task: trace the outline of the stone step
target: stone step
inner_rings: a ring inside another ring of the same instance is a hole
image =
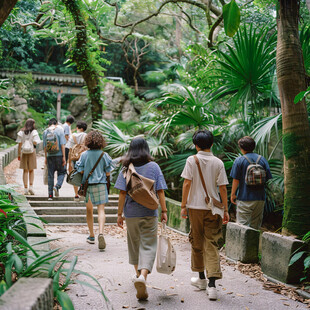
[[[39,217],[43,219],[49,224],[53,224],[53,225],[66,223],[66,224],[70,225],[71,223],[74,224],[78,223],[85,224],[86,224],[86,215],[43,215]],[[111,214],[107,214],[106,217],[106,223],[117,223],[117,215]],[[98,217],[95,213],[94,216],[94,222],[97,223],[98,221]]]
[[[42,196],[37,196],[27,195],[26,197],[29,202],[36,201],[48,201],[48,197]],[[74,197],[73,196],[67,197],[63,197],[59,196],[61,197],[55,197],[54,196],[53,201],[74,201]],[[118,195],[109,195],[109,201],[118,201]]]
[[[29,201],[30,205],[34,208],[47,207],[57,207],[70,208],[83,207],[85,208],[86,206],[84,200],[83,202],[67,201],[54,200],[52,201]],[[116,207],[118,206],[118,202],[116,201],[110,201],[104,206]]]
[[[81,206],[75,207],[59,207],[49,206],[47,207],[33,207],[33,209],[39,217],[42,217],[42,215],[85,215],[86,213],[86,207],[79,207]],[[116,207],[105,206],[105,213],[108,214],[117,214],[117,212],[118,208]],[[97,215],[97,207],[93,207],[93,213]]]

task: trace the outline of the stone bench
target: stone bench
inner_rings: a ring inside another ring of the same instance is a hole
[[[240,261],[243,263],[257,263],[259,259],[258,258],[259,242],[260,232],[254,229],[247,226],[235,223],[229,222],[226,229],[226,235],[225,252],[227,257],[235,261]]]

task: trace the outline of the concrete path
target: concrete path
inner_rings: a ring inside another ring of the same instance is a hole
[[[128,259],[126,237],[126,231],[120,229],[114,225],[105,226],[105,235],[107,246],[106,251],[98,252],[97,243],[93,246],[85,242],[88,232],[86,226],[46,226],[47,233],[49,238],[62,238],[59,240],[51,242],[51,247],[64,249],[78,247],[71,255],[78,255],[78,263],[77,268],[94,276],[101,284],[114,309],[162,309],[169,310],[176,309],[180,310],[186,309],[190,310],[207,309],[214,310],[221,309],[238,310],[307,309],[306,305],[262,288],[262,283],[239,272],[235,266],[228,265],[223,257],[222,267],[224,276],[222,280],[217,281],[218,301],[209,301],[205,291],[200,291],[190,285],[190,278],[197,275],[190,270],[190,246],[186,237],[170,231],[170,235],[177,252],[177,266],[175,271],[171,276],[157,273],[155,267],[148,279],[148,289],[149,297],[148,301],[138,302],[135,296],[135,290],[131,280],[133,273],[133,267],[128,264]],[[68,293],[72,299],[76,310],[93,310],[106,309],[107,307],[101,295],[90,288],[78,284],[70,285]],[[43,185],[42,173],[43,157],[38,159],[38,169],[35,173],[35,179],[34,188],[36,195],[47,195],[47,186]],[[65,183],[60,192],[60,196],[73,196],[73,188]],[[22,181],[21,172],[19,168],[13,176],[21,189]],[[84,276],[78,274],[77,279],[81,281],[93,282]]]

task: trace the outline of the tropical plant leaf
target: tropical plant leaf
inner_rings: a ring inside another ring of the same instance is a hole
[[[74,307],[72,301],[66,292],[58,291],[57,290],[56,295],[57,300],[61,306],[63,310],[74,310]]]
[[[0,283],[0,298],[2,294],[3,296],[3,293],[7,290],[8,290],[9,287],[8,286],[5,282],[3,279]]]
[[[307,251],[301,251],[299,252],[298,252],[292,256],[291,260],[290,258],[289,266],[293,265],[293,264],[299,260],[306,252]]]
[[[240,10],[238,6],[235,1],[236,0],[231,0],[231,2],[223,6],[223,10],[224,28],[225,32],[229,37],[233,37],[238,30],[240,23]]]

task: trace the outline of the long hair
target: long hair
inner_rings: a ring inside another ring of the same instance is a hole
[[[128,167],[130,163],[142,165],[147,163],[153,160],[152,155],[151,157],[150,152],[148,144],[145,139],[141,138],[134,138],[131,142],[127,153],[122,160],[122,162],[123,166]]]
[[[25,135],[27,135],[32,132],[35,128],[35,122],[34,120],[30,118],[31,119],[27,119],[27,121],[25,123],[24,128],[23,126],[22,131],[24,131]]]

